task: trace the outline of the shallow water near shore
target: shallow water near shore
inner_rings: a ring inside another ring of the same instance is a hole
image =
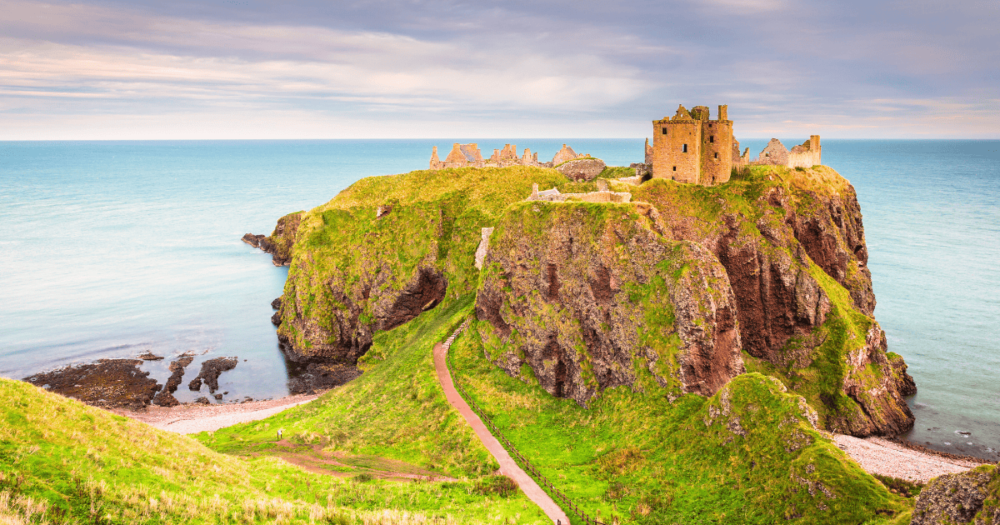
[[[285,396],[290,368],[278,348],[269,303],[281,294],[287,269],[273,267],[269,256],[239,241],[244,232],[269,234],[279,216],[323,204],[359,178],[425,168],[433,145],[446,152],[455,139],[436,140],[322,141],[0,142],[0,375],[16,378],[60,366],[112,357],[133,357],[148,351],[167,359],[142,365],[161,383],[167,379],[170,359],[186,351],[197,354],[175,396],[184,403],[206,394],[190,392],[186,384],[197,375],[203,359],[238,355],[239,365],[219,378],[224,402]],[[890,349],[904,356],[920,391],[910,401],[918,420],[908,439],[943,451],[995,458],[1000,446],[1000,323],[1000,165],[1000,141],[824,141],[824,161],[854,183],[861,203],[878,306],[875,315],[888,334]],[[550,159],[563,142],[619,166],[642,160],[642,140],[510,140],[478,140],[484,153],[512,142]],[[755,154],[767,143],[766,139],[741,141]],[[804,138],[783,141],[789,147]]]

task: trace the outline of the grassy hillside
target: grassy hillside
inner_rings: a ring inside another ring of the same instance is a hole
[[[808,409],[798,396],[787,394],[779,381],[756,373],[741,375],[710,399],[688,394],[671,402],[648,372],[641,377],[635,390],[623,386],[608,390],[587,410],[571,400],[554,398],[533,383],[513,379],[485,359],[482,338],[489,338],[493,328],[479,321],[452,346],[451,366],[456,378],[520,450],[541,468],[542,472],[582,508],[609,523],[616,517],[621,523],[773,523],[796,519],[803,523],[879,523],[910,508],[910,503],[889,493],[879,482],[862,471],[807,422]]]
[[[400,483],[363,478],[345,479],[307,472],[275,458],[240,458],[213,452],[193,439],[168,432],[55,395],[25,383],[0,379],[0,523],[58,523],[119,524],[150,523],[240,523],[413,524],[448,517],[450,523],[504,523],[504,519],[531,522],[541,513],[520,494],[504,497],[484,489],[482,481]]]

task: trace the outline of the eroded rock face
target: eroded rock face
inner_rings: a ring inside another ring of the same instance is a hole
[[[332,311],[328,318],[323,320],[328,327],[321,325],[320,320],[306,315],[304,311],[304,301],[297,294],[294,301],[282,301],[283,309],[276,315],[299,332],[308,344],[308,348],[296,347],[285,333],[279,332],[279,341],[285,354],[292,360],[304,362],[316,358],[324,358],[335,362],[353,365],[371,347],[373,334],[377,331],[390,330],[413,319],[422,312],[434,308],[445,298],[448,282],[443,273],[430,264],[423,264],[418,267],[402,290],[394,291],[387,284],[392,275],[389,271],[365,273],[361,285],[346,289],[335,286],[331,282],[327,285],[335,300],[345,308]],[[372,290],[384,290],[380,295],[373,295]],[[366,308],[374,315],[362,316]]]
[[[978,468],[968,472],[957,474],[944,475],[934,479],[922,490],[915,503],[911,525],[962,524],[991,525],[1000,523],[1000,509],[995,502],[999,494],[990,494],[992,482],[996,476],[996,465]],[[984,502],[992,497],[995,504],[984,506]]]
[[[660,209],[657,217],[666,238],[694,240],[711,250],[723,265],[735,295],[742,345],[748,354],[787,372],[790,385],[794,388],[803,371],[811,368],[823,374],[839,374],[840,389],[810,400],[823,416],[826,429],[862,436],[899,434],[911,428],[914,418],[902,396],[915,394],[916,388],[901,357],[888,355],[883,333],[876,323],[864,324],[852,312],[871,316],[875,306],[861,214],[853,187],[826,167],[819,170],[791,171],[791,176],[805,182],[765,186],[750,205],[751,215],[720,188],[720,197],[693,195],[683,188],[652,181],[634,191],[635,200],[647,200]],[[831,298],[818,280],[816,267],[847,290],[851,302],[836,312]],[[835,358],[820,349],[823,344],[855,349]],[[718,220],[705,220],[704,208],[712,209]],[[696,198],[702,201],[693,213],[688,203]],[[862,337],[852,334],[852,325],[857,325]]]
[[[662,386],[709,396],[743,370],[734,300],[722,267],[708,251],[693,243],[669,243],[644,226],[645,222],[632,205],[607,206],[607,216],[595,217],[587,205],[556,203],[532,203],[514,206],[493,234],[476,303],[477,318],[487,323],[499,344],[493,345],[491,360],[513,376],[520,377],[526,364],[542,387],[554,396],[572,398],[583,406],[603,389],[635,382],[635,362],[650,370]]]
[[[285,266],[289,264],[292,258],[292,250],[295,240],[296,233],[304,213],[300,212],[284,216],[278,220],[276,227],[270,236],[258,235],[246,233],[241,240],[272,255],[272,261],[275,266]]]

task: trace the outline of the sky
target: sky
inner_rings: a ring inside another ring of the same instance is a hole
[[[523,137],[528,138],[649,137],[653,121],[675,113],[678,104],[710,106],[713,118],[718,104],[726,104],[738,138],[797,137],[819,134],[825,138],[1000,138],[1000,3],[996,0],[881,1],[721,0],[629,2],[580,0],[481,2],[442,0],[380,1],[250,0],[82,0],[73,2],[0,0],[0,140],[55,140]]]

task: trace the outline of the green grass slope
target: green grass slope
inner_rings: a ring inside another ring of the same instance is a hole
[[[52,394],[23,382],[0,380],[0,523],[119,524],[152,523],[231,523],[402,524],[435,522],[462,523],[504,523],[508,519],[531,521],[542,513],[520,494],[503,497],[492,493],[475,481],[402,483],[376,480],[352,480],[311,473],[269,457],[250,459],[216,453],[189,437],[157,430],[147,425]]]
[[[649,373],[643,374],[635,389],[620,387],[607,390],[586,410],[571,400],[554,398],[530,381],[513,379],[485,359],[483,339],[488,339],[493,328],[479,321],[452,346],[451,363],[453,375],[523,454],[530,458],[553,483],[584,510],[608,523],[773,523],[790,521],[804,523],[879,523],[910,508],[910,503],[896,496],[862,470],[808,423],[809,410],[799,396],[788,394],[780,381],[755,373],[740,375],[710,399],[688,394],[671,402]]]

